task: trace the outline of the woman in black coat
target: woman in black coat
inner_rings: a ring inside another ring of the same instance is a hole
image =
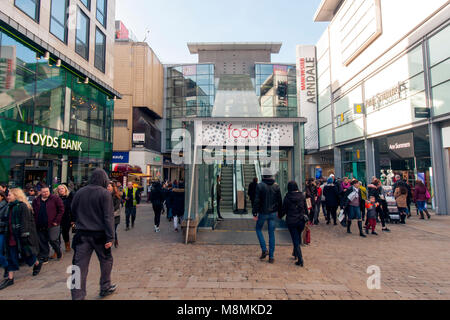
[[[334,225],[337,225],[337,209],[340,203],[339,192],[339,187],[335,184],[333,183],[333,179],[329,178],[323,190],[323,192],[325,199],[327,214],[327,224],[330,224],[331,218],[332,216],[334,223]]]
[[[21,189],[11,189],[7,198],[9,203],[8,224],[7,230],[5,235],[6,247],[6,254],[8,261],[7,272],[8,270],[8,278],[3,281],[0,285],[0,291],[14,284],[14,272],[19,271],[19,254],[29,267],[33,266],[33,276],[35,276],[40,272],[42,265],[37,258],[39,250],[39,241],[34,218],[31,207],[24,193]]]
[[[69,190],[66,185],[62,184],[57,187],[57,193],[63,202],[64,206],[64,213],[61,222],[61,230],[64,242],[65,242],[65,248],[66,252],[71,252],[70,241],[70,235],[69,235],[72,225],[75,221],[73,217],[72,218],[71,206],[73,198],[73,194]]]
[[[155,232],[160,232],[160,221],[161,213],[163,208],[164,196],[162,187],[161,183],[158,181],[153,184],[153,185],[151,193],[151,201],[153,209],[155,215],[154,220],[154,224]]]
[[[294,255],[298,260],[295,264],[303,267],[303,259],[300,244],[301,235],[305,227],[306,222],[305,215],[307,214],[306,201],[303,195],[299,190],[297,183],[294,181],[288,182],[288,192],[284,199],[283,204],[281,216],[278,218],[282,219],[286,214],[286,220],[291,237],[293,242],[294,250]]]
[[[122,198],[118,189],[115,183],[111,182],[107,185],[107,190],[111,193],[113,202],[114,212],[115,233],[115,238],[114,245],[116,249],[119,246],[117,232],[117,228],[120,223],[120,214],[121,214],[120,210],[122,202]]]

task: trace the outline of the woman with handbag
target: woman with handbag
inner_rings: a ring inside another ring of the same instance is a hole
[[[111,193],[113,201],[114,211],[115,234],[115,238],[114,245],[116,249],[119,246],[117,234],[117,228],[120,223],[121,207],[121,196],[119,191],[117,187],[114,183],[110,182],[107,187],[107,190]]]
[[[306,217],[307,211],[305,198],[299,190],[297,183],[294,181],[288,182],[288,192],[285,197],[283,203],[281,216],[278,218],[282,219],[286,214],[286,222],[292,239],[294,250],[294,255],[297,260],[296,265],[303,267],[304,263],[300,246],[300,241],[302,232],[305,228],[305,225],[308,220],[307,215]]]
[[[39,240],[36,228],[35,220],[33,216],[31,206],[24,193],[21,189],[16,188],[10,190],[7,197],[9,206],[7,230],[5,235],[6,249],[6,254],[8,261],[7,271],[9,276],[0,284],[0,291],[14,284],[14,272],[19,271],[19,254],[29,267],[33,266],[33,276],[38,275],[43,264],[36,258],[39,251]]]
[[[421,217],[420,219],[424,220],[424,211],[426,214],[428,219],[432,219],[426,207],[427,202],[431,197],[428,190],[424,184],[421,180],[417,180],[414,192],[414,200]]]

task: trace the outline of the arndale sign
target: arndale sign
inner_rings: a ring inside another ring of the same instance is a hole
[[[18,130],[16,136],[16,143],[23,144],[39,146],[58,149],[76,151],[83,152],[82,147],[81,149],[82,142],[63,138],[49,136],[49,135],[35,133],[31,133],[24,131]]]

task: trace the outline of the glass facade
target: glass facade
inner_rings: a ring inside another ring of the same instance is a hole
[[[166,149],[171,150],[173,146],[171,140],[171,135],[174,130],[182,128],[182,123],[180,118],[191,117],[211,117],[215,99],[214,65],[210,64],[197,64],[193,65],[186,65],[167,68],[167,96]]]
[[[91,1],[89,0],[80,0],[80,1],[86,8],[90,10]]]
[[[0,30],[0,71],[2,75],[0,83],[0,182],[8,182],[12,186],[24,186],[29,183],[44,182],[48,184],[73,181],[76,185],[87,181],[90,170],[100,166],[110,172],[110,163],[112,156],[112,124],[114,101],[108,98],[107,94],[93,86],[82,83],[77,76],[63,68],[49,65],[49,61],[36,59],[36,53],[18,39],[5,31]]]
[[[342,147],[342,167],[343,177],[347,177],[350,179],[356,179],[360,181],[365,185],[367,185],[366,172],[366,158],[365,147],[364,142],[360,142]]]
[[[263,117],[298,117],[297,102],[296,71],[296,67],[292,65],[266,64],[255,64],[255,86],[256,92]]]
[[[97,0],[96,3],[97,3],[96,12],[96,17],[99,22],[104,26],[106,27],[106,16],[107,4],[107,0]]]
[[[39,22],[40,0],[15,0],[14,2],[16,7],[18,8],[26,14],[31,18],[36,21]]]
[[[101,32],[99,28],[96,28],[96,34],[95,55],[95,60],[94,64],[97,69],[103,72],[105,72],[105,65],[106,45],[106,36]]]

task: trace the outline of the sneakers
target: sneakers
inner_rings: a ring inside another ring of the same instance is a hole
[[[10,278],[6,279],[0,284],[0,290],[2,290],[8,287],[13,285],[14,283],[14,279],[8,279]]]
[[[224,218],[222,217],[218,217],[218,219],[216,220],[220,221],[224,221]]]
[[[270,253],[266,251],[264,252],[263,252],[260,258],[260,260],[264,260],[269,254]]]
[[[40,272],[43,264],[42,262],[39,262],[38,265],[34,265],[33,270],[32,276],[33,274],[33,276],[37,276]]]
[[[374,231],[372,231],[372,235],[379,235]]]
[[[158,233],[160,232],[160,228],[156,226],[154,226],[155,232]]]
[[[104,297],[108,296],[112,294],[116,291],[117,287],[117,285],[113,284],[115,285],[111,285],[109,289],[105,290],[101,290],[99,296],[103,298]]]

